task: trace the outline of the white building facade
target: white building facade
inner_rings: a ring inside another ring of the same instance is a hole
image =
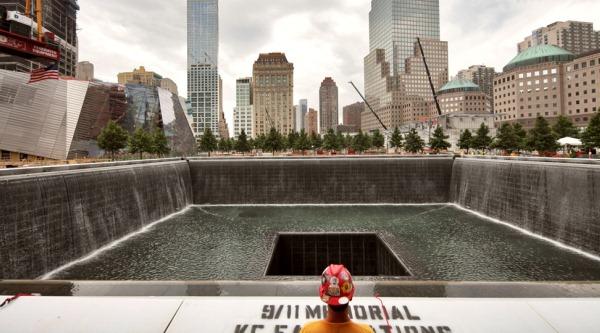
[[[237,139],[241,133],[243,129],[248,137],[252,137],[253,118],[252,87],[252,77],[238,79],[236,82],[236,106],[234,109],[234,135]]]
[[[219,21],[218,0],[187,0],[187,26],[188,48],[188,98],[191,107],[189,111],[192,119],[192,124],[196,137],[200,137],[206,128],[210,128],[216,136],[219,132],[219,107],[220,103],[219,88],[218,58],[219,52]]]

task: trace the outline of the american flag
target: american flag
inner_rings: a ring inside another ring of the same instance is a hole
[[[59,72],[57,67],[56,64],[54,64],[47,67],[40,68],[32,71],[29,83],[33,83],[42,81],[47,80],[59,80]]]

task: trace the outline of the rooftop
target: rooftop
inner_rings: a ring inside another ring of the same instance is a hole
[[[572,53],[559,47],[552,45],[539,45],[527,49],[520,53],[507,64],[504,68],[505,72],[519,67],[548,62],[564,62],[573,60],[576,56]]]
[[[444,85],[439,91],[439,93],[448,93],[460,91],[481,91],[480,87],[476,84],[469,80],[457,78]]]

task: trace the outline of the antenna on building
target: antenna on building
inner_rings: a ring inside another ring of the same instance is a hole
[[[439,103],[437,96],[430,72],[426,59],[422,45],[419,37],[417,37],[417,40],[422,57],[426,71],[430,85],[434,99],[434,100],[439,117],[440,116],[442,115],[441,109]]]
[[[388,131],[388,129],[386,125],[385,125],[377,114],[370,105],[366,99],[352,81],[348,82],[350,83],[370,110],[379,122],[385,131]]]

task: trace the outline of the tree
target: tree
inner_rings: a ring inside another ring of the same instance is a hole
[[[286,139],[286,148],[293,150],[294,150],[295,144],[295,143],[298,139],[299,135],[298,132],[294,131],[291,131],[288,135]]]
[[[446,140],[450,137],[445,135],[443,130],[439,125],[435,130],[433,136],[430,140],[430,146],[432,150],[436,153],[438,153],[443,150],[446,150],[451,147],[450,143],[446,141]]]
[[[558,148],[557,139],[550,126],[547,120],[543,117],[539,116],[536,120],[534,128],[529,132],[528,141],[528,146],[533,150],[537,151],[541,155],[548,153],[555,153]]]
[[[167,155],[171,152],[171,150],[168,144],[168,140],[164,133],[163,129],[156,129],[153,134],[151,140],[151,153],[157,154],[160,157]]]
[[[600,113],[592,118],[587,128],[582,135],[582,140],[585,147],[589,150],[600,147]]]
[[[337,137],[333,129],[329,129],[325,135],[324,137],[323,144],[323,148],[326,150],[334,151],[339,149],[339,145],[338,142]]]
[[[566,116],[560,115],[557,120],[552,129],[557,139],[568,137],[572,137],[577,138],[579,135],[579,131],[574,125]]]
[[[346,149],[350,146],[349,145],[346,139],[341,131],[337,131],[336,136],[337,146],[338,144],[339,149]]]
[[[111,154],[111,159],[114,160],[115,153],[123,149],[127,146],[129,136],[126,130],[125,130],[111,119],[108,123],[97,138],[97,143],[99,148],[105,150]]]
[[[489,135],[489,128],[483,123],[482,123],[476,134],[477,135],[473,138],[472,145],[473,148],[481,150],[488,150],[493,140],[492,139]]]
[[[424,141],[418,134],[415,128],[412,128],[406,136],[405,139],[405,146],[404,144],[406,151],[407,151],[414,154],[423,151],[423,149],[425,145]]]
[[[263,134],[260,134],[254,141],[254,149],[260,150],[264,150],[265,149],[264,147],[266,140],[266,136],[263,132]]]
[[[519,150],[521,145],[520,146],[519,138],[515,132],[514,127],[508,123],[504,123],[498,130],[496,137],[492,145],[495,149],[496,148],[507,151],[509,153]]]
[[[373,147],[380,149],[384,147],[385,145],[385,138],[377,128],[373,133],[372,139],[372,143]]]
[[[314,132],[313,131],[310,137],[310,142],[313,149],[319,149],[322,147],[323,143],[323,142],[320,135]]]
[[[218,141],[218,149],[222,152],[230,152],[232,148],[231,143],[232,142],[228,139],[222,138]]]
[[[527,132],[520,123],[514,123],[513,126],[513,131],[517,139],[517,151],[525,150],[527,147]]]
[[[473,140],[472,134],[470,130],[466,129],[466,130],[462,132],[458,142],[458,145],[460,149],[465,149],[467,154],[469,153],[470,148],[472,148]]]
[[[366,151],[371,148],[372,144],[371,143],[371,139],[367,133],[363,133],[362,131],[358,131],[360,132],[353,138],[352,145],[351,145],[354,150],[360,153]]]
[[[299,133],[298,138],[294,144],[294,149],[301,151],[304,156],[305,151],[311,149],[311,143],[309,138],[307,134],[303,128]]]
[[[209,128],[205,128],[204,132],[200,139],[199,149],[203,152],[207,152],[210,158],[210,154],[218,148],[218,143],[216,138],[213,134],[211,129]]]
[[[247,135],[244,129],[242,129],[240,135],[239,135],[237,140],[235,146],[236,151],[241,152],[243,155],[251,150],[251,146],[248,140]]]
[[[396,153],[398,149],[403,147],[403,138],[400,132],[398,127],[395,127],[391,137],[391,146],[396,149]]]
[[[265,140],[264,144],[264,148],[266,151],[270,151],[274,154],[276,151],[280,151],[284,149],[284,141],[282,136],[277,129],[273,128],[271,128],[269,133]]]
[[[140,160],[143,159],[143,152],[153,152],[152,145],[152,136],[147,133],[143,128],[138,128],[134,133],[129,139],[129,143],[128,144],[130,153],[134,154],[139,153]]]

